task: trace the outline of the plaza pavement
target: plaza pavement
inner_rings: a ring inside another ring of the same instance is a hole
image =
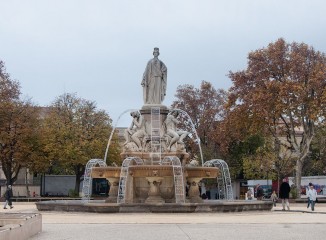
[[[270,212],[214,213],[193,213],[185,214],[153,213],[123,213],[115,214],[54,212],[41,212],[43,221],[43,231],[30,239],[33,240],[64,240],[73,239],[84,240],[112,239],[116,240],[125,239],[163,240],[164,239],[188,240],[203,239],[201,240],[222,239],[263,239],[274,240],[293,239],[297,240],[304,239],[326,239],[326,204],[316,204],[315,212],[311,212],[311,210],[306,208],[306,204],[302,203],[298,204],[290,204],[291,211],[281,211],[281,204],[279,204]],[[34,213],[38,212],[34,203],[25,203],[19,202],[14,204],[14,208],[5,210],[1,208],[1,212],[9,212]]]

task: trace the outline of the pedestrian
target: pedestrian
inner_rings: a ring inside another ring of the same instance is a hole
[[[280,197],[282,200],[282,208],[283,206],[282,210],[285,211],[285,205],[286,205],[288,210],[290,210],[289,203],[289,198],[290,188],[291,190],[289,183],[288,183],[286,178],[284,178],[282,183],[280,187],[280,192],[279,190]]]
[[[257,184],[256,189],[257,200],[262,200],[263,194],[264,196],[263,190],[260,184]]]
[[[204,192],[201,196],[201,198],[205,200],[209,198],[207,196]]]
[[[10,185],[9,184],[5,193],[5,203],[3,208],[6,209],[7,209],[7,203],[10,207],[11,210],[13,208],[12,204],[12,200],[11,199],[13,195],[12,190],[12,186]]]
[[[276,203],[278,199],[277,195],[275,189],[271,195],[271,199],[273,203],[274,207],[276,207]]]
[[[252,200],[252,193],[251,188],[248,188],[247,194],[247,198],[248,200]]]
[[[310,204],[310,200],[308,196],[308,193],[310,186],[312,183],[309,183],[308,187],[306,188],[306,192],[305,193],[307,196],[307,208],[309,208]]]
[[[207,197],[206,191],[206,187],[204,182],[202,180],[200,183],[200,195],[201,197],[204,193]]]
[[[309,205],[310,204],[312,212],[313,210],[314,212],[314,208],[317,197],[317,191],[314,189],[314,185],[311,183],[309,183],[309,189],[307,194],[308,196],[308,202],[309,200],[308,207]]]

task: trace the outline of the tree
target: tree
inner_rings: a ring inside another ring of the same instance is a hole
[[[227,150],[221,149],[223,159],[228,162],[229,167],[231,176],[235,179],[242,179],[246,177],[250,177],[246,168],[245,167],[245,159],[251,158],[255,157],[257,150],[263,147],[264,143],[264,138],[259,135],[250,135],[240,140],[231,139],[233,140],[229,144]],[[223,137],[222,137],[220,146],[222,146],[226,143],[223,143]]]
[[[326,128],[325,124],[320,126],[316,126],[316,130],[315,131],[316,133],[311,145],[311,151],[309,155],[309,157],[310,161],[303,166],[303,172],[305,176],[325,175],[326,173]]]
[[[6,71],[4,62],[0,60],[0,103],[3,104],[4,104],[11,101],[18,100],[21,93],[20,92],[20,87],[18,82],[11,79],[9,74]]]
[[[226,100],[226,92],[221,89],[216,90],[210,82],[202,81],[200,89],[196,89],[193,85],[183,85],[178,87],[175,97],[178,98],[172,104],[172,108],[176,108],[181,109],[187,112],[191,119],[192,125],[189,120],[183,116],[183,123],[182,128],[187,130],[192,133],[194,132],[193,125],[197,133],[204,150],[204,159],[210,159],[217,156],[216,142],[213,141],[213,134],[214,130],[217,126],[217,123],[221,118],[223,114],[223,105]],[[192,148],[194,148],[194,143],[192,143]]]
[[[26,167],[34,161],[38,160],[36,151],[31,151],[35,148],[35,144],[39,136],[39,130],[40,122],[38,118],[38,108],[32,104],[30,100],[20,100],[20,87],[18,82],[11,80],[10,75],[5,70],[4,63],[0,60],[0,142],[0,160],[4,174],[7,180],[7,184],[13,184],[17,179],[18,174],[22,167]]]
[[[230,89],[229,108],[230,111],[245,111],[250,123],[250,129],[257,127],[266,134],[274,137],[274,147],[281,152],[282,148],[292,152],[296,159],[296,188],[300,190],[302,170],[303,163],[307,160],[312,139],[315,133],[314,130],[316,124],[324,119],[326,96],[326,59],[324,54],[303,43],[286,43],[283,39],[279,39],[275,42],[270,44],[267,48],[263,48],[249,53],[247,69],[237,72],[230,72],[229,76],[234,84]],[[245,120],[242,117],[240,121]]]
[[[276,179],[276,175],[274,170],[275,168],[274,164],[276,161],[277,156],[273,153],[275,152],[269,150],[268,147],[264,146],[265,147],[258,147],[254,154],[246,156],[243,161],[244,174],[247,179],[262,179],[266,178],[267,179],[271,178],[272,179]]]
[[[272,143],[273,138],[268,131],[264,133],[264,122],[255,121],[255,118],[251,117],[249,111],[242,105],[230,109],[230,106],[226,106],[225,117],[221,122],[216,132],[216,136],[219,140],[221,152],[224,159],[229,163],[230,171],[235,178],[244,178],[267,177],[267,170],[270,171],[272,165],[272,171],[277,177],[278,181],[283,177],[288,175],[293,172],[293,163],[294,155],[291,151],[287,151],[281,146]],[[272,161],[263,160],[262,157],[268,158]]]
[[[95,103],[78,97],[74,94],[63,94],[56,99],[50,107],[49,113],[46,116],[44,122],[45,149],[48,154],[48,160],[50,160],[52,166],[56,165],[62,167],[65,172],[73,172],[76,176],[75,187],[75,191],[79,193],[80,180],[85,170],[85,166],[88,161],[95,158],[103,159],[108,137],[111,130],[111,119],[104,111],[98,110]],[[109,161],[114,161],[118,162],[120,158],[117,143],[113,142],[109,154]]]

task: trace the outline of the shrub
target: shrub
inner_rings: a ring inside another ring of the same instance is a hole
[[[291,186],[290,194],[290,198],[296,199],[298,196],[298,192],[295,186],[293,186],[295,185]]]
[[[70,189],[68,194],[69,196],[70,197],[75,198],[79,197],[79,193],[75,190],[74,189]]]

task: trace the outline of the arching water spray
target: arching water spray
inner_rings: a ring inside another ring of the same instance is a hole
[[[120,119],[125,113],[135,111],[139,111],[139,109],[128,109],[126,110],[120,114],[114,125],[109,138],[105,153],[104,159],[103,159],[106,164],[107,156],[108,152],[111,141],[112,138],[116,127]]]
[[[198,143],[200,154],[201,160],[201,164],[203,167],[204,163],[203,156],[200,142],[200,138],[199,138],[194,124],[192,120],[187,112],[181,109],[171,109],[173,110],[181,112],[187,116],[190,121],[192,128],[193,133],[195,133],[196,140],[195,138],[197,145]]]

